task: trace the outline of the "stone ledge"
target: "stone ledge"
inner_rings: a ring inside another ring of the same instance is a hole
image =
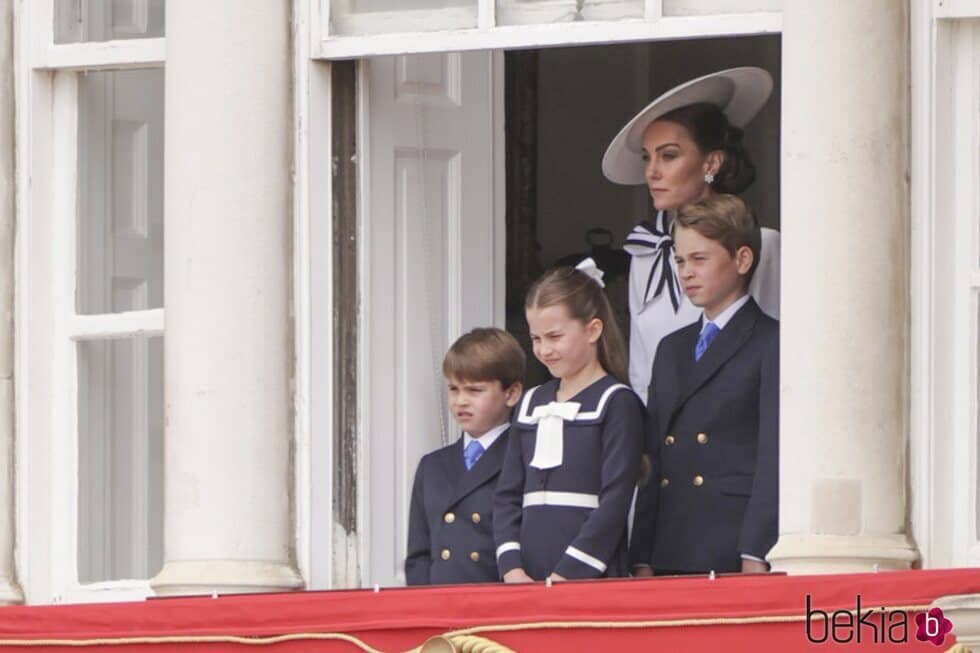
[[[4,577],[0,577],[0,605],[8,605],[21,604],[25,601],[23,595],[20,589],[12,579]]]
[[[151,586],[158,596],[244,593],[276,592],[302,589],[305,581],[290,564],[282,562],[249,560],[195,560],[167,562],[162,569],[151,581]]]
[[[953,595],[941,597],[935,600],[931,606],[941,608],[944,614],[953,624],[953,634],[957,637],[957,642],[973,650],[980,650],[980,593],[970,595]]]
[[[910,539],[903,534],[849,536],[784,534],[766,557],[774,570],[794,574],[834,574],[902,570],[910,569],[919,556]]]

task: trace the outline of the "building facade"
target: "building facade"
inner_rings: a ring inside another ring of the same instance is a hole
[[[980,566],[980,438],[978,334],[980,316],[980,3],[969,0],[820,2],[795,0],[219,0],[0,1],[0,602],[124,600],[155,594],[333,588],[399,584],[412,471],[422,453],[454,437],[442,395],[439,362],[448,343],[471,326],[508,323],[509,291],[537,264],[572,252],[590,226],[618,233],[645,208],[643,195],[600,186],[595,150],[637,109],[660,91],[695,75],[737,65],[762,65],[777,79],[777,94],[746,134],[761,173],[749,201],[782,233],[781,537],[769,557],[774,569],[795,573]],[[960,597],[958,610],[975,609],[979,601]]]

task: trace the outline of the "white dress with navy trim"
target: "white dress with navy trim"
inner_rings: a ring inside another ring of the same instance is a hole
[[[494,512],[494,528],[500,577],[512,569],[523,568],[533,579],[542,580],[554,572],[568,579],[628,575],[626,524],[643,445],[644,407],[634,392],[607,375],[565,402],[556,402],[558,379],[526,391],[512,425],[510,442],[497,487]],[[543,430],[541,415],[552,415],[549,404],[576,404],[573,418],[561,420],[561,444],[556,455],[552,444],[538,443]],[[548,460],[541,468],[534,465],[536,461]]]

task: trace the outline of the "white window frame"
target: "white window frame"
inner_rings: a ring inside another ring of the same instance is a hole
[[[954,418],[954,477],[953,566],[980,566],[980,538],[978,534],[977,497],[979,479],[977,461],[980,411],[978,405],[980,362],[977,355],[980,338],[980,215],[980,168],[978,161],[980,145],[980,21],[957,20],[953,27],[952,53],[954,57],[952,124],[955,135],[952,176],[955,184],[952,218],[955,222],[955,236],[952,317],[954,328],[953,347],[958,363],[953,372]],[[957,501],[956,488],[967,489],[967,496]],[[968,124],[972,128],[963,134],[958,128]]]
[[[331,0],[306,0],[311,2],[310,32],[312,57],[320,59],[339,59],[396,54],[494,49],[526,48],[595,43],[606,43],[778,33],[782,32],[782,12],[762,12],[668,17],[663,15],[663,0],[644,0],[644,18],[568,22],[551,24],[496,25],[496,0],[478,0],[476,28],[365,35],[336,35],[330,33]],[[433,10],[425,13],[439,13],[444,10]]]
[[[78,315],[75,308],[78,91],[77,70],[103,71],[164,66],[166,41],[161,38],[63,44],[54,44],[53,0],[19,0],[15,4],[15,33],[30,37],[17,42],[15,61],[17,161],[16,324],[18,337],[15,358],[18,391],[16,399],[17,573],[29,603],[129,600],[153,595],[148,579],[82,584],[78,582],[78,431],[77,342],[123,338],[136,335],[161,336],[165,330],[163,308],[101,315]]]
[[[313,60],[310,48],[310,0],[293,0],[294,148],[293,207],[293,296],[295,361],[294,396],[294,437],[295,449],[293,486],[296,516],[294,534],[298,569],[309,591],[356,585],[356,581],[335,567],[335,550],[346,545],[337,541],[333,513],[333,286],[331,280],[333,263],[331,93],[329,63]]]
[[[980,108],[980,87],[976,68],[980,7],[974,2],[959,0],[934,0],[929,3],[911,2],[911,135],[910,158],[911,224],[910,471],[912,532],[926,568],[980,566],[980,538],[977,534],[978,448],[978,370],[978,310],[980,294],[978,215],[980,204],[977,113]],[[973,125],[964,134],[962,124]]]
[[[602,20],[555,24],[495,25],[496,0],[479,0],[477,28],[407,33],[341,36],[328,34],[331,0],[293,0],[294,66],[294,197],[295,424],[295,469],[296,549],[298,566],[309,590],[360,586],[363,580],[359,565],[366,559],[364,485],[359,489],[359,520],[356,538],[345,538],[333,519],[333,370],[332,285],[332,163],[330,61],[387,55],[489,49],[508,49],[782,33],[782,12],[766,12],[675,17],[663,17],[663,0],[645,0],[644,19]],[[358,479],[366,480],[365,453],[369,445],[365,429],[360,430]],[[364,71],[360,71],[359,130],[365,130]],[[358,216],[366,215],[366,198],[358,197]],[[367,187],[362,156],[358,188]],[[364,341],[360,342],[359,369],[365,370]],[[365,389],[362,374],[358,396],[363,403]],[[364,251],[360,251],[360,265],[363,271]]]

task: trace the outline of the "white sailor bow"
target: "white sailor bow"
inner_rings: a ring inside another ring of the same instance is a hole
[[[574,420],[577,416],[581,405],[576,402],[552,402],[535,407],[528,421],[533,424],[537,424],[535,448],[530,466],[539,469],[548,469],[559,467],[563,461],[563,425],[565,420]]]

